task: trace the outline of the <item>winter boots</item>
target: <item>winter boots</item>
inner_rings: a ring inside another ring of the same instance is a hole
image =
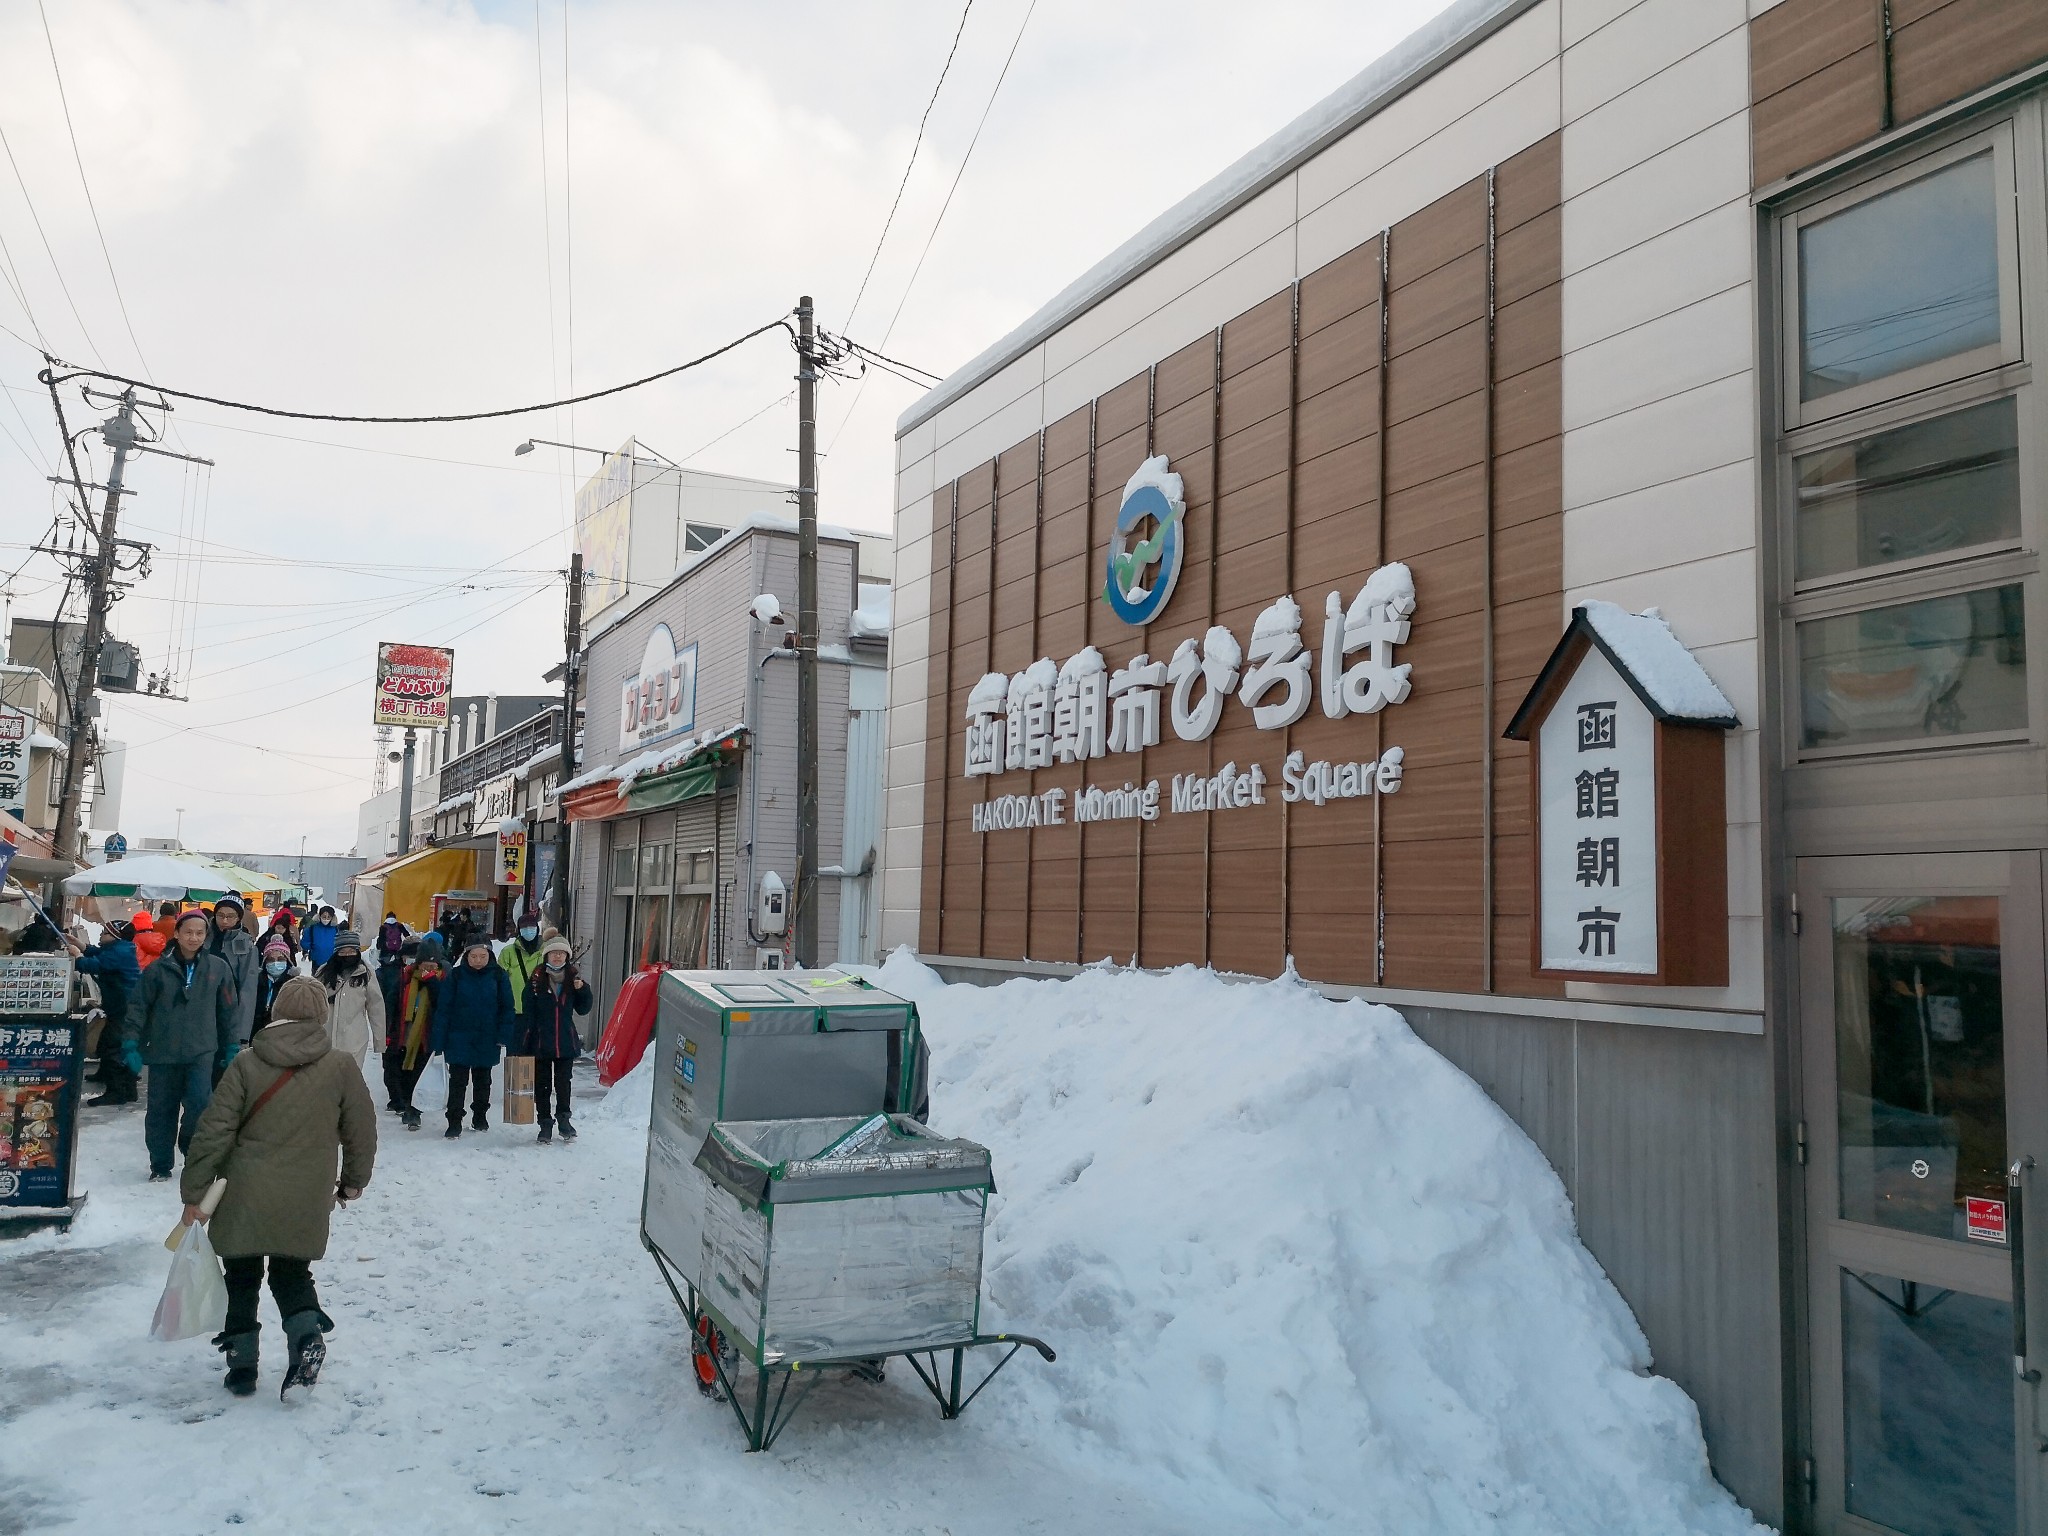
[[[421,1128],[422,1118],[420,1111],[409,1107],[402,1111],[404,1129],[415,1132]]]
[[[557,1123],[557,1128],[563,1142],[570,1143],[576,1141],[577,1133],[566,1112],[559,1116]]]
[[[324,1331],[331,1326],[321,1311],[316,1309],[297,1312],[282,1321],[289,1348],[288,1366],[280,1392],[281,1400],[294,1387],[310,1389],[316,1384],[325,1358]]]
[[[470,1123],[471,1129],[478,1132],[488,1131],[488,1123],[484,1111],[478,1110],[472,1114]]]
[[[537,1143],[541,1145],[550,1144],[554,1138],[554,1123],[549,1120],[540,1120],[539,1125]]]
[[[253,1329],[245,1332],[217,1334],[211,1342],[226,1356],[227,1371],[222,1385],[239,1398],[254,1395],[258,1380],[259,1332]]]

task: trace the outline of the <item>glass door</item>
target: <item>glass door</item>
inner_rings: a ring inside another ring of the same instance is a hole
[[[1910,1536],[2044,1536],[2044,1433],[2037,1361],[2048,1361],[2048,1320],[2039,1237],[2048,1221],[2048,1057],[2043,1008],[2041,856],[2030,852],[1806,860],[1799,866],[1800,980],[1816,1501],[1820,1530]],[[2028,1204],[2036,1218],[2028,1255],[2014,1242]],[[2027,1311],[2038,1321],[2030,1348],[2019,1341]]]

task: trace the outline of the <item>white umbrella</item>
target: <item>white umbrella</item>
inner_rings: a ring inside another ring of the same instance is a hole
[[[233,893],[232,881],[222,872],[199,863],[161,854],[132,855],[119,861],[84,870],[66,879],[62,884],[67,895],[132,897],[143,900],[211,900]]]

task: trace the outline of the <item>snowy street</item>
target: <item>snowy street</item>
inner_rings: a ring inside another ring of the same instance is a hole
[[[729,1409],[699,1398],[689,1372],[683,1325],[636,1233],[651,1061],[600,1102],[579,1073],[581,1141],[542,1149],[526,1127],[446,1140],[383,1120],[377,1174],[364,1201],[335,1217],[333,1246],[315,1272],[336,1327],[322,1383],[304,1405],[279,1405],[282,1342],[266,1295],[262,1388],[245,1402],[221,1391],[219,1357],[199,1339],[164,1346],[146,1338],[177,1197],[145,1182],[137,1111],[91,1111],[80,1178],[92,1199],[74,1230],[0,1247],[0,1534],[34,1530],[561,1531],[1224,1532],[1279,1530],[1743,1533],[1755,1528],[1707,1474],[1695,1414],[1681,1392],[1642,1369],[1646,1351],[1624,1306],[1572,1235],[1562,1190],[1527,1138],[1388,1010],[1326,1003],[1287,982],[1238,987],[1194,971],[952,988],[903,958],[880,979],[918,1000],[934,1045],[934,1123],[992,1148],[999,1191],[989,1223],[985,1323],[1042,1333],[1062,1354],[1053,1366],[1021,1355],[961,1421],[946,1425],[900,1361],[882,1386],[828,1380],[769,1454],[746,1456]],[[1256,1082],[1221,1078],[1209,1065],[1254,1023],[1286,1034]]]

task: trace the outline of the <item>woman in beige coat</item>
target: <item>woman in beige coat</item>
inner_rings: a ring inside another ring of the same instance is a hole
[[[311,978],[293,978],[278,989],[269,1024],[230,1064],[199,1123],[181,1175],[186,1220],[208,1220],[198,1207],[215,1178],[225,1178],[226,1190],[210,1221],[213,1247],[223,1260],[228,1296],[227,1324],[214,1342],[228,1357],[225,1387],[240,1396],[254,1393],[258,1366],[258,1297],[267,1270],[291,1355],[282,1391],[315,1383],[325,1355],[323,1336],[334,1324],[319,1305],[309,1265],[324,1256],[333,1206],[357,1197],[369,1181],[377,1148],[374,1106],[357,1061],[329,1043],[326,990]]]
[[[354,931],[345,929],[336,934],[332,958],[313,973],[328,995],[328,1037],[336,1050],[355,1059],[368,1080],[372,1053],[382,1050],[386,1032],[383,994],[370,966],[364,963],[360,939]]]

